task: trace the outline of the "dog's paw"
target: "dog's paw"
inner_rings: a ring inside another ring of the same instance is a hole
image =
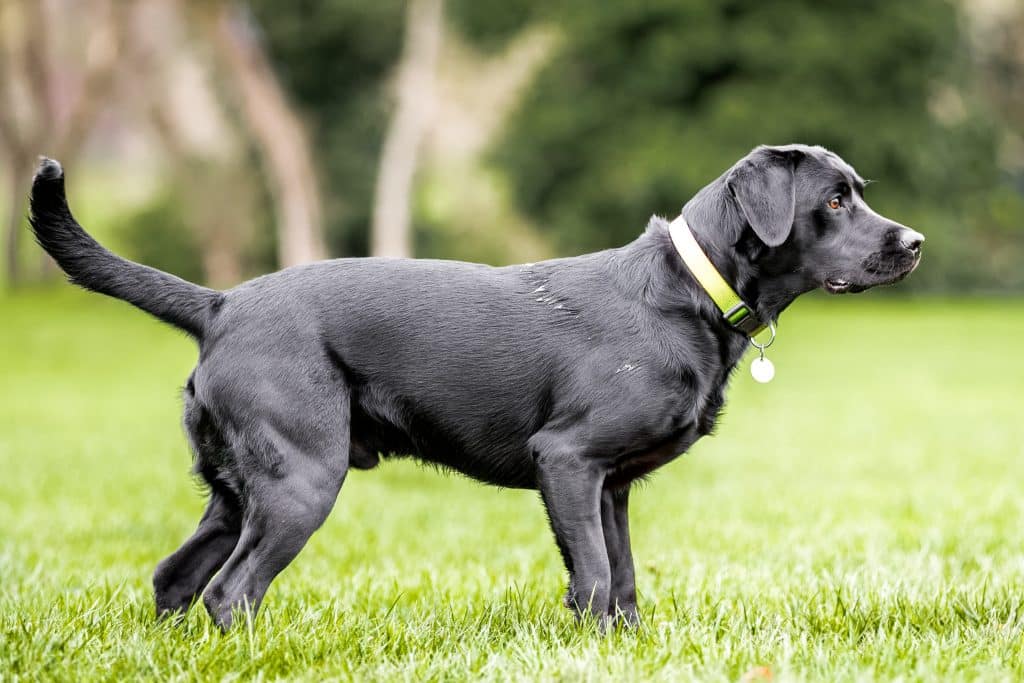
[[[625,605],[619,605],[615,607],[609,612],[609,616],[613,619],[616,627],[627,629],[632,629],[640,626],[640,617],[636,604],[627,604]]]
[[[233,622],[233,607],[219,586],[213,586],[205,591],[202,597],[203,604],[207,612],[216,625],[225,633],[230,630]]]

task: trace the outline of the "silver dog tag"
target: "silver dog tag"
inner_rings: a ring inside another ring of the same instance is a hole
[[[774,378],[775,372],[773,363],[762,355],[752,361],[750,368],[752,377],[759,383],[768,383]]]

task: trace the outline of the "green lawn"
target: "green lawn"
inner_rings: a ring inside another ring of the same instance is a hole
[[[179,389],[196,358],[191,341],[125,305],[65,288],[0,298],[0,679],[352,678],[366,680],[485,679],[750,680],[769,672],[775,680],[1023,678],[1024,662],[1024,302],[903,301],[881,297],[811,298],[784,315],[772,355],[778,376],[770,386],[754,385],[745,368],[738,374],[718,433],[660,472],[631,499],[644,628],[606,637],[578,628],[560,602],[565,578],[539,502],[532,493],[497,490],[401,461],[350,475],[331,519],[272,587],[257,621],[222,636],[198,608],[179,626],[154,621],[149,583],[153,565],[189,535],[204,506],[179,424]]]

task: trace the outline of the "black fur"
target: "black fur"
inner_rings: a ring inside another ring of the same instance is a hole
[[[113,255],[89,237],[68,212],[60,165],[44,159],[32,187],[32,225],[38,240],[77,284],[127,301],[192,334],[200,345],[200,359],[185,388],[185,425],[194,452],[196,470],[212,487],[209,507],[193,537],[158,567],[154,580],[158,613],[183,611],[201,594],[212,617],[226,629],[236,606],[258,607],[272,579],[288,564],[329,514],[349,467],[372,468],[381,456],[409,455],[498,486],[539,489],[570,576],[567,604],[579,613],[634,623],[637,616],[627,512],[629,484],[678,456],[711,430],[724,401],[726,381],[750,342],[730,326],[675,252],[664,220],[653,218],[640,238],[623,247],[593,254],[501,268],[443,260],[342,259],[294,267],[218,293]],[[921,235],[873,213],[862,200],[863,184],[852,168],[821,147],[758,148],[684,206],[684,215],[710,258],[763,320],[775,319],[798,295],[816,287],[849,292],[900,279],[917,265]],[[842,197],[842,207],[828,207],[831,197]]]

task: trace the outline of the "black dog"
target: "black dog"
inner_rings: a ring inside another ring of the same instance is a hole
[[[274,577],[290,563],[330,512],[349,467],[372,468],[382,455],[411,455],[495,485],[539,490],[570,577],[566,603],[582,615],[636,622],[637,610],[627,511],[630,483],[675,458],[713,428],[728,379],[760,321],[771,322],[800,294],[821,287],[831,292],[857,291],[902,279],[919,263],[922,235],[873,212],[863,200],[863,182],[850,166],[822,147],[760,147],[698,193],[682,210],[698,244],[750,310],[726,317],[675,248],[666,222],[654,217],[643,234],[625,247],[582,256],[500,268],[457,262],[418,260],[344,259],[299,266],[249,281],[227,292],[210,290],[121,258],[101,247],[75,222],[66,203],[61,165],[44,158],[33,182],[31,222],[38,241],[77,285],[124,300],[191,334],[199,344],[199,361],[184,387],[184,420],[198,472],[210,487],[210,503],[194,535],[158,566],[153,580],[158,614],[185,611],[200,594],[216,623],[229,628],[234,607],[257,608]]]

